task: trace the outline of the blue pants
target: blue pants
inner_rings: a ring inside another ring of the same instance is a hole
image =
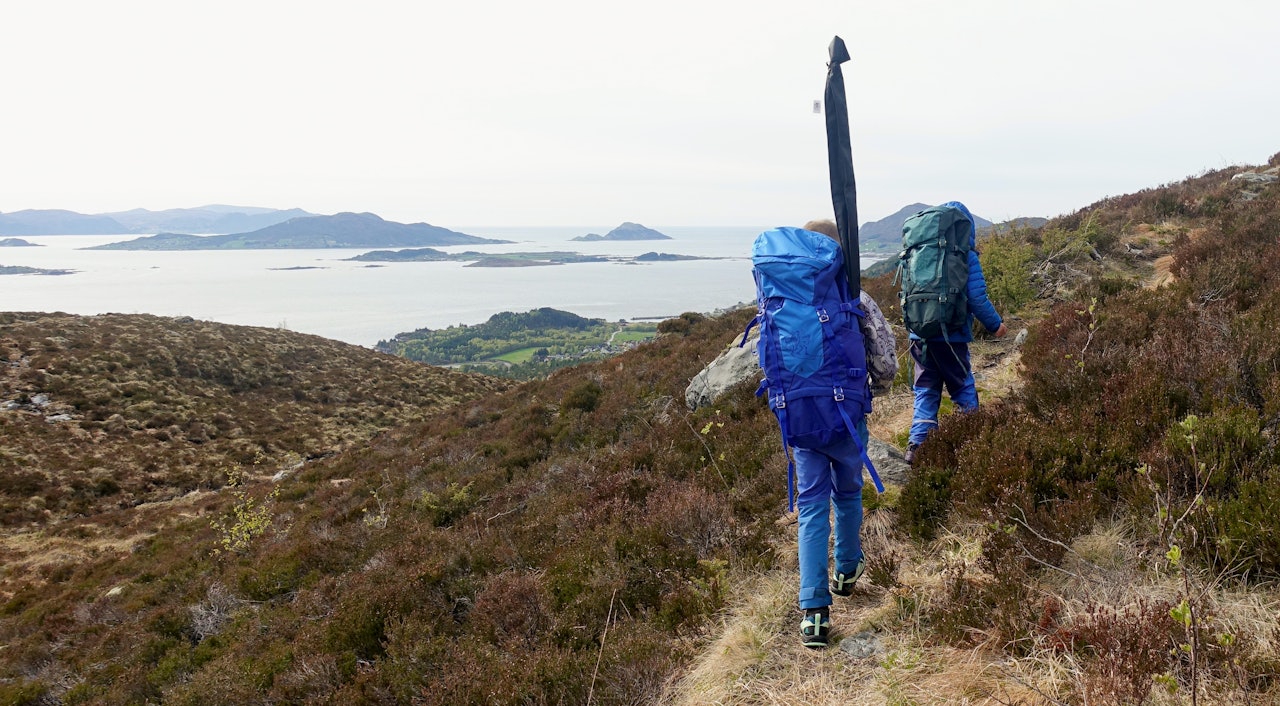
[[[832,605],[828,581],[828,543],[831,532],[829,513],[834,505],[835,527],[834,553],[837,572],[852,573],[863,556],[861,546],[863,466],[858,446],[851,437],[820,449],[794,449],[797,483],[798,539],[800,583],[799,604],[802,610]],[[857,430],[864,448],[868,438],[865,418],[857,422]]]
[[[955,405],[962,411],[970,411],[978,407],[978,398],[974,379],[971,371],[968,344],[963,342],[930,341],[926,347],[923,341],[912,340],[910,351],[914,364],[914,408],[913,421],[910,429],[909,444],[920,444],[937,424],[942,392],[944,387]]]

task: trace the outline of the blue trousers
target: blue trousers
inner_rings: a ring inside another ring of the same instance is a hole
[[[962,411],[970,411],[978,407],[978,398],[974,378],[971,371],[968,344],[963,342],[930,341],[926,347],[921,340],[912,340],[910,351],[914,365],[914,414],[909,436],[909,444],[921,444],[931,430],[937,426],[942,393],[944,387],[955,405]]]
[[[833,506],[835,522],[834,556],[837,572],[851,573],[863,556],[860,537],[863,515],[862,502],[863,466],[858,447],[851,437],[820,449],[794,449],[797,482],[798,546],[800,580],[799,603],[802,610],[832,605],[828,579],[828,544],[831,533],[829,514]],[[856,426],[863,447],[869,439],[865,419],[859,419]]]

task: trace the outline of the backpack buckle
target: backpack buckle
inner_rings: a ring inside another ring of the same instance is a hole
[[[825,323],[829,322],[830,318],[825,309],[818,309],[817,311],[818,319],[820,323]]]
[[[842,387],[837,386],[833,388],[834,398],[835,402],[842,402],[845,398]]]
[[[773,400],[775,409],[785,409],[786,406],[785,395],[780,393],[773,398]]]

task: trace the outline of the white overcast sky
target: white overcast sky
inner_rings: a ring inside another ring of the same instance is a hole
[[[1175,181],[1209,168],[1263,163],[1280,148],[1280,1],[1001,0],[681,1],[541,0],[380,2],[0,0],[0,213],[30,208],[63,208],[87,213],[221,204],[306,209],[313,212],[372,211],[388,219],[456,227],[491,225],[779,225],[830,214],[824,123],[812,103],[822,97],[828,43],[838,33],[854,58],[845,65],[861,221],[880,219],[908,203],[959,200],[989,219],[1067,213],[1101,198]]]

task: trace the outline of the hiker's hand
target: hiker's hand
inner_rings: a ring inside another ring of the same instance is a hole
[[[1000,326],[993,334],[994,338],[999,338],[1004,337],[1007,333],[1007,326],[1002,322]]]

